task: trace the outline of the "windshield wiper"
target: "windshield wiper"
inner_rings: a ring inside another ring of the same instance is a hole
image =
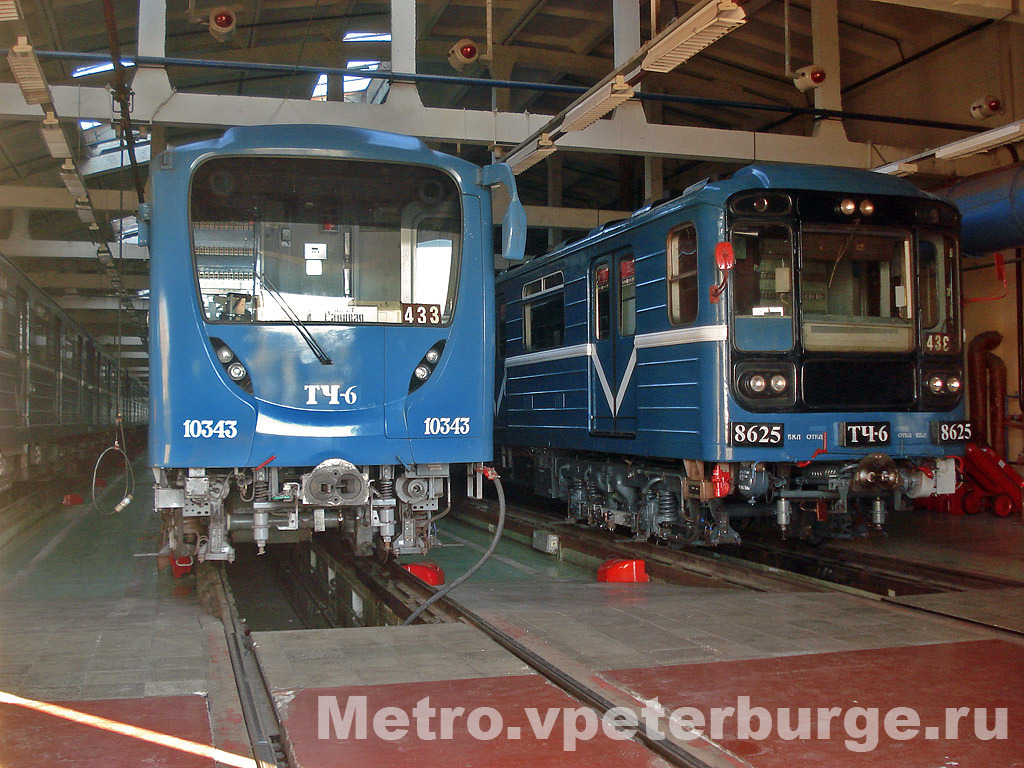
[[[272,297],[308,345],[322,365],[332,365],[333,361],[317,342],[305,324],[301,321],[276,288],[265,275],[259,273],[259,278],[262,285]]]

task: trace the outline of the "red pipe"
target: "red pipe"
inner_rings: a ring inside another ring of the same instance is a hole
[[[999,345],[1003,336],[997,331],[987,331],[974,337],[968,347],[968,391],[970,414],[970,420],[975,441],[985,444],[988,440],[990,420],[990,410],[987,406],[988,396],[987,368],[985,362],[985,354]]]
[[[988,373],[988,388],[987,417],[989,432],[989,443],[999,458],[1005,460],[1006,456],[1006,426],[1005,407],[1007,388],[1007,369],[1004,362],[995,354],[988,352],[984,355],[985,366]]]

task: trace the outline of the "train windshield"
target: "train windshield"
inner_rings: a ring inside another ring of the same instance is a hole
[[[802,236],[802,263],[800,277],[803,346],[807,351],[861,352],[909,352],[915,348],[912,243],[910,234],[905,232],[863,231],[855,224],[844,229],[805,227]]]
[[[737,348],[746,351],[789,351],[793,345],[793,254],[792,233],[788,226],[780,224],[740,224],[733,229],[732,240],[735,256],[735,267],[731,278],[733,285],[734,337]]]
[[[201,299],[207,320],[244,323],[289,322],[290,313],[303,323],[443,325],[449,323],[454,309],[461,252],[462,214],[459,190],[453,179],[437,169],[401,164],[327,158],[242,156],[210,159],[197,169],[192,179],[190,208],[193,250]]]

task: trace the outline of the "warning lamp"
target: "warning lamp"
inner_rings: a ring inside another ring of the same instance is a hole
[[[479,55],[479,49],[475,42],[469,39],[461,39],[452,46],[448,53],[448,61],[453,68],[460,71],[470,64],[476,61]]]
[[[970,107],[970,113],[973,118],[977,120],[982,120],[992,116],[998,113],[1002,110],[1002,104],[1000,98],[993,96],[986,96],[973,102]]]
[[[227,40],[234,34],[237,21],[235,11],[228,7],[222,6],[214,8],[210,11],[208,27],[211,35],[219,41],[223,42]]]
[[[824,69],[815,65],[810,65],[796,70],[793,81],[798,90],[805,92],[819,87],[826,79],[826,73]]]

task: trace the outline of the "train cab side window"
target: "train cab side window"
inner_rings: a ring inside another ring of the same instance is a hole
[[[697,249],[697,232],[694,224],[687,223],[671,231],[668,236],[667,249],[668,308],[670,322],[676,326],[692,324],[696,320],[698,304]]]
[[[636,322],[636,297],[635,274],[635,261],[631,255],[620,259],[619,264],[619,336],[629,336],[635,334]]]
[[[595,265],[593,274],[595,323],[594,328],[594,335],[597,340],[603,340],[609,338],[611,321],[611,307],[610,280],[611,270],[607,261],[602,261]]]
[[[496,313],[496,356],[499,361],[505,358],[507,346],[507,331],[506,327],[507,315],[507,305],[504,298],[499,298],[497,302]]]
[[[523,290],[523,300],[524,347],[527,352],[546,350],[561,346],[564,342],[565,321],[564,302],[564,280],[561,272],[556,272],[525,284]]]
[[[956,294],[956,283],[958,272],[956,239],[940,233],[921,233],[918,246],[918,275],[921,321],[921,328],[924,335],[923,346],[926,352],[958,352],[960,347],[960,335],[957,331],[958,325],[958,308],[953,298]]]

